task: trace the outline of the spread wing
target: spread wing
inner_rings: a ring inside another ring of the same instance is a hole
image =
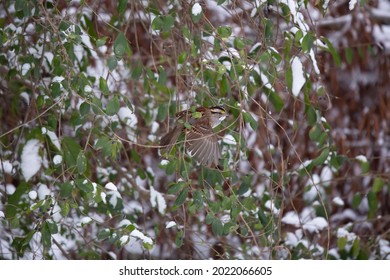
[[[189,132],[188,130],[186,137],[187,148],[190,153],[202,164],[210,166],[213,162],[217,166],[221,154],[219,148],[217,136],[213,132],[211,126],[207,125],[200,125],[196,127],[193,127]]]

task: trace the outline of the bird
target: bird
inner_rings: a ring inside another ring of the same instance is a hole
[[[184,143],[191,157],[193,157],[200,163],[207,166],[211,166],[213,162],[216,167],[221,154],[218,143],[218,138],[213,128],[217,126],[225,119],[228,114],[224,108],[220,106],[206,107],[201,106],[195,109],[184,110],[176,114],[176,126],[160,139],[161,155],[165,155],[170,154],[179,137],[183,134],[185,134]]]

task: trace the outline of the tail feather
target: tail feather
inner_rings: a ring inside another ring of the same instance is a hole
[[[173,147],[180,135],[182,131],[182,127],[180,126],[176,126],[175,128],[169,131],[166,135],[161,138],[160,143],[161,148],[160,149],[162,155],[170,153]]]

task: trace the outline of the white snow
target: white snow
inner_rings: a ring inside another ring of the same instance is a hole
[[[227,144],[230,145],[237,145],[237,143],[233,136],[229,134],[226,134],[223,138],[223,140],[222,141]]]
[[[121,237],[120,240],[120,245],[124,245],[128,243],[130,239],[130,236],[129,235],[125,235]]]
[[[136,115],[127,107],[121,107],[118,112],[118,115],[121,121],[122,121],[128,126],[135,129],[138,122]]]
[[[107,190],[113,191],[117,191],[117,187],[112,183],[110,182],[106,184],[105,187]]]
[[[171,221],[167,222],[167,223],[165,228],[168,229],[177,225],[176,222],[172,221]]]
[[[117,191],[117,187],[112,183],[110,182],[105,185],[105,189],[109,190],[107,193],[107,195],[110,195],[109,200],[109,204],[113,206],[115,208],[117,205],[119,199],[122,199],[121,194]],[[103,200],[103,197],[102,198]],[[105,198],[104,199],[105,201]]]
[[[7,183],[6,186],[6,191],[7,195],[11,195],[16,191],[16,187],[12,184]]]
[[[131,221],[127,219],[124,219],[120,221],[118,225],[119,228],[125,227],[132,224]]]
[[[367,157],[363,155],[359,155],[355,157],[358,161],[363,162],[368,162]]]
[[[43,135],[47,135],[55,147],[59,150],[61,150],[61,145],[59,140],[57,136],[54,132],[49,130],[44,127],[42,127],[41,130]]]
[[[202,13],[202,8],[200,4],[199,3],[195,3],[192,7],[191,13],[195,16],[197,16]]]
[[[23,150],[21,156],[21,170],[24,177],[26,181],[28,181],[40,170],[42,163],[42,159],[39,154],[40,144],[39,140],[35,139],[31,139],[24,145]]]
[[[276,207],[273,202],[272,200],[267,200],[265,203],[265,207],[270,210],[276,215],[280,214],[279,213],[279,209],[277,208]]]
[[[315,218],[309,221],[303,225],[303,228],[308,231],[312,233],[317,233],[321,230],[326,229],[324,228],[328,227],[328,223],[325,218],[321,217],[315,217]]]
[[[22,70],[21,68],[22,72],[22,75],[25,76],[31,68],[31,64],[27,63],[26,63],[22,65]]]
[[[13,166],[10,162],[10,161],[7,160],[3,161],[0,160],[0,169],[2,172],[4,168],[4,172],[8,174],[12,174]]]
[[[38,192],[38,197],[40,200],[45,199],[46,196],[50,195],[50,191],[47,185],[43,184],[39,184],[38,187],[38,189],[37,194]]]
[[[384,239],[380,239],[379,242],[380,251],[380,255],[382,258],[383,259],[389,260],[390,258],[390,243],[389,241]]]
[[[82,217],[80,221],[80,225],[82,226],[88,224],[92,222],[92,219],[89,217]]]
[[[130,234],[130,236],[138,238],[144,243],[149,243],[147,244],[153,245],[153,243],[152,239],[144,235],[143,233],[136,229],[134,229]]]
[[[62,163],[62,156],[60,155],[55,155],[53,158],[53,163],[56,165],[58,165]]]
[[[335,205],[342,206],[344,206],[344,201],[339,197],[334,197],[332,201]]]
[[[354,9],[357,3],[357,0],[350,0],[349,3],[349,9],[350,11]]]
[[[5,216],[4,212],[2,211],[0,211],[0,218],[4,218]]]
[[[100,195],[103,203],[106,204],[107,204],[106,198],[106,194],[103,192],[101,192]]]
[[[38,193],[35,191],[33,190],[29,192],[28,195],[31,200],[35,200],[38,196]]]
[[[295,225],[295,226],[299,226],[300,222],[299,218],[296,212],[290,211],[285,214],[281,221],[286,224]]]
[[[295,97],[297,97],[306,81],[303,70],[303,66],[299,58],[298,57],[294,57],[291,62],[292,70],[292,79],[293,77],[292,86],[292,92]]]
[[[164,214],[167,206],[166,202],[163,196],[160,192],[156,191],[151,185],[150,190],[150,202],[152,206],[153,207],[154,207],[158,206],[158,210],[160,214]]]

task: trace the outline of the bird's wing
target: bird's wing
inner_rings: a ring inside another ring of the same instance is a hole
[[[212,130],[211,126],[207,125],[201,125],[196,127],[193,126],[191,130],[188,131],[186,137],[187,148],[190,153],[202,164],[210,166],[213,163],[218,166],[218,161],[220,157],[220,152],[217,137]]]

